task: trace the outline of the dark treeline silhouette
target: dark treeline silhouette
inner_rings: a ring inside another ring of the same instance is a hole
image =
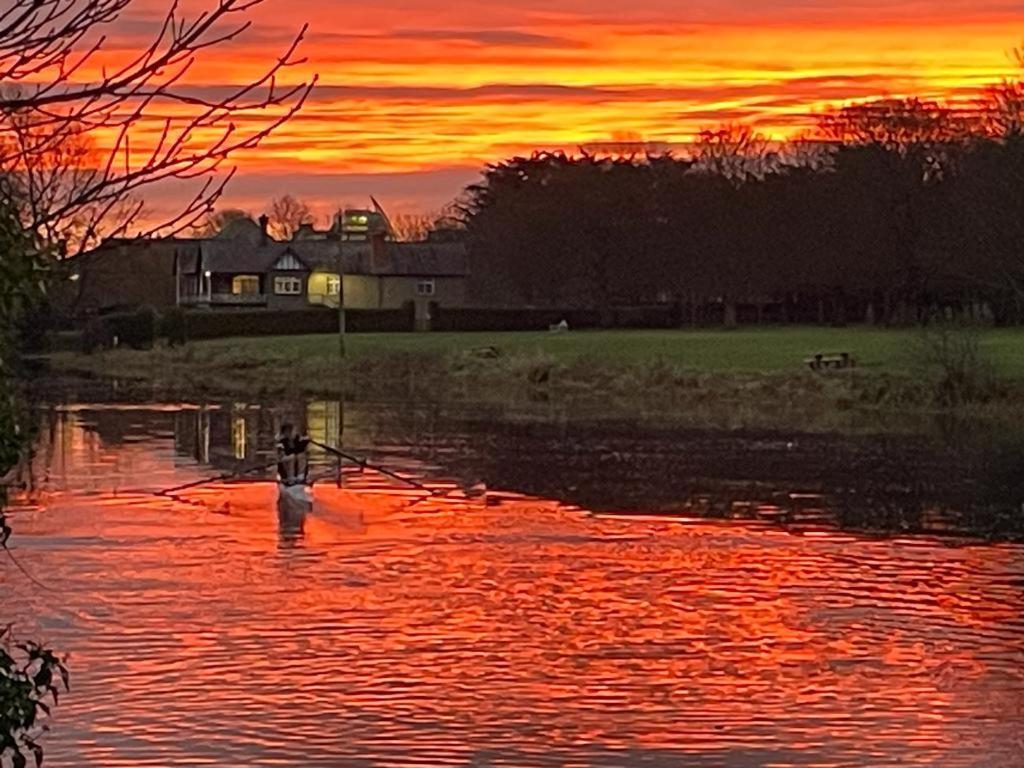
[[[886,100],[844,107],[822,116],[812,137],[779,145],[765,141],[748,129],[734,127],[702,133],[688,157],[538,153],[489,166],[481,183],[467,189],[461,204],[480,300],[492,304],[580,307],[662,303],[676,308],[680,323],[756,321],[912,323],[938,311],[1001,323],[1024,322],[1024,102],[1019,82],[994,87],[985,100],[968,110],[919,99]]]

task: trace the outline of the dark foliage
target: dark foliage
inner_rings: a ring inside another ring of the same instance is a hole
[[[546,153],[514,158],[488,168],[481,183],[468,189],[461,206],[471,250],[475,295],[484,303],[507,306],[588,307],[655,304],[676,305],[680,322],[807,321],[840,323],[863,320],[899,324],[918,322],[938,308],[972,320],[1024,321],[1024,261],[1019,256],[1024,230],[1024,139],[999,133],[990,110],[966,114],[932,102],[906,98],[848,107],[823,117],[816,140],[769,152],[765,143],[730,131],[709,134],[690,160],[663,155],[638,158]]]
[[[615,306],[600,310],[568,307],[562,308],[511,309],[507,308],[450,308],[431,305],[431,329],[437,331],[529,331],[546,330],[564,321],[570,329],[621,328],[668,328],[678,326],[681,313],[679,307],[670,305],[636,306]]]
[[[576,329],[600,327],[600,313],[594,310],[578,309],[513,309],[491,308],[448,308],[433,306],[431,310],[431,329],[437,331],[530,331],[547,330],[551,326],[565,320],[571,328]]]
[[[161,313],[158,323],[158,335],[167,341],[169,346],[180,346],[185,344],[188,339],[186,313],[180,308],[175,307],[168,309]]]
[[[89,354],[102,349],[107,349],[113,346],[114,335],[105,319],[101,317],[89,318],[82,330],[81,343],[82,351]]]
[[[62,662],[48,649],[33,642],[15,643],[11,640],[10,627],[0,629],[0,760],[7,759],[13,768],[25,768],[31,756],[37,766],[42,764],[43,753],[37,739],[47,729],[42,720],[50,714],[50,705],[58,702],[60,689],[68,690],[68,671]],[[0,515],[0,545],[5,545],[10,531]]]
[[[0,377],[0,479],[19,461],[24,444],[24,435],[18,419],[18,413],[14,396],[9,390],[6,382]],[[4,495],[5,487],[0,483],[0,510],[6,500]]]
[[[221,312],[201,311],[185,313],[186,336],[190,340],[221,338],[237,336],[289,335],[328,333],[338,333],[338,312],[325,308],[287,311],[229,311]],[[414,326],[413,308],[411,303],[401,309],[387,310],[346,310],[346,332],[397,332],[412,331]]]
[[[157,315],[151,307],[141,307],[130,313],[113,313],[96,318],[86,325],[84,344],[87,350],[98,347],[127,346],[136,349],[146,349],[151,348],[156,337]]]
[[[23,228],[10,201],[4,199],[0,204],[0,372],[10,364],[14,349],[20,342],[17,331],[25,329],[27,319],[40,303],[44,295],[44,279],[46,275],[46,264],[45,255],[36,245],[34,240]]]

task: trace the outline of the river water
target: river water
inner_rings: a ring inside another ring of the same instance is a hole
[[[902,446],[820,444],[810,437],[654,435],[642,446],[636,433],[609,428],[585,442],[568,425],[540,428],[377,407],[315,402],[280,408],[257,403],[83,403],[64,396],[43,405],[34,459],[22,469],[10,514],[14,555],[45,589],[5,562],[0,567],[4,623],[14,621],[19,635],[44,640],[67,655],[73,682],[43,740],[51,766],[1024,766],[1024,544],[955,528],[966,512],[932,501],[923,478],[946,474],[934,453],[914,468],[916,508],[907,513],[907,490],[885,472]],[[304,520],[278,514],[276,486],[261,478],[213,483],[170,497],[147,493],[261,461],[281,418],[302,419],[318,439],[361,452],[437,490],[434,498],[381,476],[316,455],[315,509]],[[873,506],[887,487],[900,512],[881,515],[896,528],[886,531],[847,510],[852,495]],[[827,481],[842,464],[861,479]]]

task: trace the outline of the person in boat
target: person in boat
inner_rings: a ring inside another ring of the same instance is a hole
[[[279,478],[281,482],[287,485],[292,485],[306,482],[308,470],[308,460],[307,451],[310,440],[309,436],[299,434],[291,423],[283,423],[277,440],[276,447],[278,462]]]

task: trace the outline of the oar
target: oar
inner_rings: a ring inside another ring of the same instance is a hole
[[[365,459],[349,454],[338,449],[313,440],[310,443],[340,458],[345,459],[366,468],[387,476],[416,488],[427,492],[433,495],[437,495],[437,489],[432,489],[421,483],[410,478],[404,477],[381,466],[372,464]]]
[[[206,478],[155,492],[156,495],[169,495],[184,490],[215,482],[225,481],[237,477],[241,477],[266,470],[277,465],[277,459],[267,464],[242,470],[222,474]]]

